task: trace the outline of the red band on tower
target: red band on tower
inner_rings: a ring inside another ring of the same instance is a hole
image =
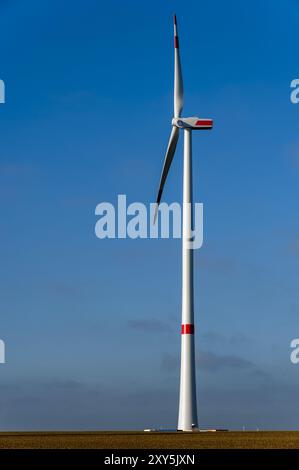
[[[182,334],[194,334],[194,324],[182,324],[181,333]]]

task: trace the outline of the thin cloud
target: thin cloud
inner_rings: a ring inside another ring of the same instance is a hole
[[[227,337],[217,332],[213,331],[208,331],[208,332],[202,335],[201,337],[201,341],[207,344],[212,345],[210,344],[224,345],[237,346],[250,343],[251,345],[253,340],[248,338],[249,337],[242,333],[235,333],[232,335]]]
[[[202,370],[213,371],[218,371],[226,368],[239,369],[247,369],[255,372],[258,370],[253,362],[235,355],[224,355],[222,356],[209,351],[202,351],[197,354],[196,359],[196,367]],[[179,364],[179,357],[169,354],[165,354],[162,358],[161,366],[163,370],[171,371],[178,370]]]
[[[298,255],[299,253],[299,237],[295,239],[294,239],[288,243],[288,252],[293,255]]]
[[[206,270],[208,270],[222,274],[230,274],[235,271],[236,271],[237,267],[234,259],[226,257],[202,255],[202,254],[196,251],[194,261],[196,266],[202,267]]]
[[[2,163],[0,166],[0,177],[2,178],[6,178],[10,180],[14,178],[18,178],[31,177],[37,176],[39,174],[39,170],[37,167],[27,163],[26,164],[17,162],[13,163]]]
[[[147,332],[168,332],[172,330],[172,326],[168,323],[162,321],[158,319],[153,318],[151,319],[136,319],[128,320],[127,324],[129,328],[137,330],[139,330]]]
[[[207,370],[214,371],[229,367],[237,369],[247,369],[253,367],[253,363],[247,360],[237,356],[231,355],[227,355],[221,356],[211,352],[202,351],[197,355],[196,360],[196,366]]]

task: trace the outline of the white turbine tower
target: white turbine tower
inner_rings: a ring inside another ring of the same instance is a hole
[[[196,391],[195,357],[194,334],[194,305],[193,264],[193,250],[190,246],[192,225],[192,131],[210,129],[214,126],[212,119],[204,119],[196,117],[182,118],[181,114],[183,107],[183,84],[179,51],[179,43],[176,16],[174,16],[174,116],[172,120],[172,129],[164,161],[156,203],[158,208],[167,176],[174,156],[179,136],[180,129],[184,129],[184,153],[183,176],[183,221],[182,254],[182,305],[181,348],[180,394],[179,405],[178,430],[189,431],[198,427],[197,414]],[[157,214],[156,210],[155,219]]]

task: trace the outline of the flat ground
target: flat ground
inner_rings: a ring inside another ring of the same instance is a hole
[[[126,432],[118,432],[111,431],[107,432],[36,432],[0,433],[0,449],[88,449],[149,449],[153,448],[168,449],[235,449],[239,448],[252,449],[264,448],[273,449],[299,449],[299,432],[266,432],[262,431],[256,432],[212,432],[200,433]]]

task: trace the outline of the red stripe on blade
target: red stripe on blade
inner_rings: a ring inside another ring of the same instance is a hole
[[[179,40],[177,36],[174,36],[174,47],[178,49],[179,47]]]
[[[196,121],[195,125],[198,126],[213,126],[213,120],[210,119],[206,120],[202,120],[204,119]]]
[[[182,324],[181,333],[182,334],[194,334],[194,324]]]

